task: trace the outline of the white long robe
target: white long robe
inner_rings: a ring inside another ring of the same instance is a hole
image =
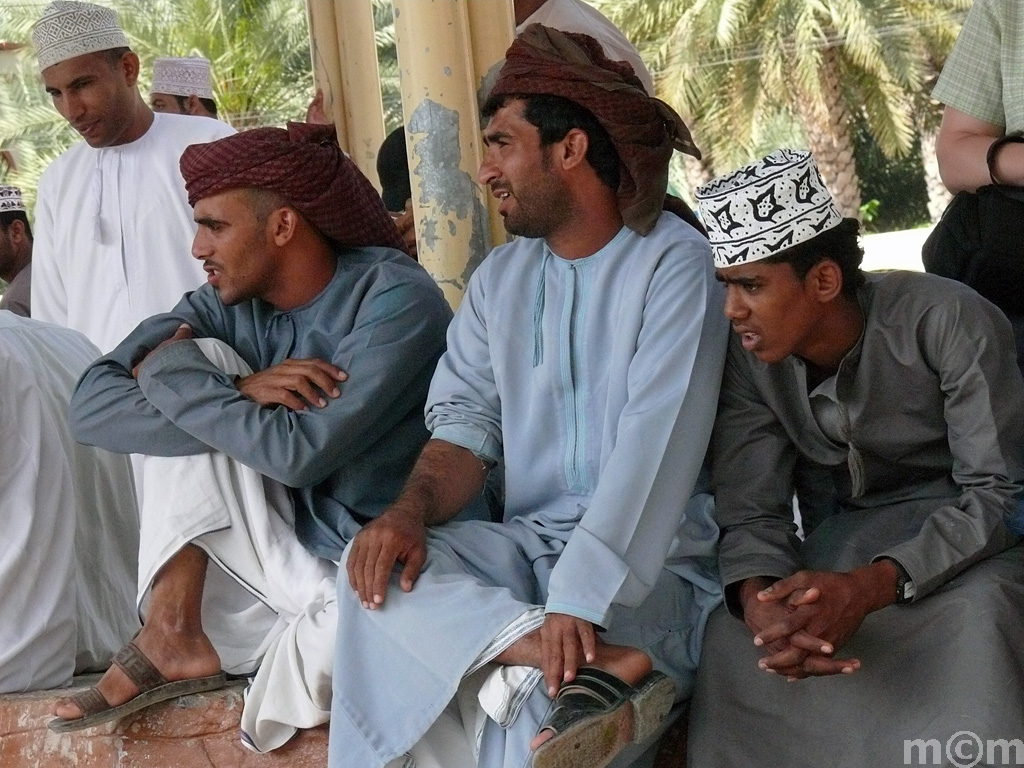
[[[127,457],[76,444],[66,424],[68,403],[77,378],[98,352],[81,334],[0,311],[0,592],[0,693],[67,686],[74,672],[104,666],[123,641],[139,628],[133,599],[138,539],[138,519]]]
[[[200,120],[190,116],[156,114],[152,126],[140,139],[125,145],[95,149],[80,141],[55,160],[40,177],[36,210],[31,299],[33,317],[80,331],[106,354],[145,318],[172,308],[185,293],[203,284],[205,276],[200,263],[190,255],[195,228],[178,162],[181,154],[189,144],[209,142],[234,133],[232,127],[215,120]]]

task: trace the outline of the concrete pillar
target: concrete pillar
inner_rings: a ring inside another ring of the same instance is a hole
[[[363,173],[380,189],[375,164],[377,152],[385,134],[371,0],[307,0],[315,86],[324,90],[325,112],[336,124],[340,143]]]
[[[393,0],[404,112],[406,126],[419,260],[442,288],[451,306],[458,307],[471,273],[495,243],[488,215],[489,193],[475,182],[482,155],[477,87],[491,66],[502,58],[513,37],[512,0]],[[500,239],[504,243],[504,232],[499,223]]]

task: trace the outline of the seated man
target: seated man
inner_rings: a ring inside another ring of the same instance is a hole
[[[534,764],[600,768],[632,740],[630,762],[651,746],[673,704],[689,695],[705,617],[719,600],[712,557],[717,536],[700,473],[715,411],[727,334],[704,236],[678,216],[665,212],[667,168],[673,148],[696,152],[680,117],[646,95],[628,65],[608,60],[595,40],[534,25],[514,42],[484,113],[486,154],[478,177],[499,199],[507,231],[521,238],[494,251],[473,275],[430,389],[426,418],[432,434],[399,500],[358,534],[347,551],[348,587],[339,581],[337,646],[330,744],[332,768],[377,768],[411,750],[438,720],[458,691],[461,704],[451,719],[467,723],[458,748],[452,733],[440,764],[521,767],[536,746]],[[489,467],[505,459],[505,521],[447,523],[482,487]],[[547,721],[544,715],[557,694],[559,705]],[[482,717],[472,688],[481,684]]]
[[[0,680],[0,694],[66,686],[75,672],[103,670],[125,637],[138,629],[133,599],[138,539],[138,518],[128,458],[75,444],[68,426],[67,409],[76,380],[100,352],[79,333],[0,311],[0,379],[3,383],[3,404],[0,408],[0,442],[4,452],[0,467]]]
[[[920,273],[862,274],[857,221],[842,218],[807,152],[782,150],[699,189],[698,198],[711,238],[718,278],[727,285],[726,313],[734,328],[712,446],[717,519],[722,531],[719,560],[727,608],[715,612],[708,626],[690,717],[689,764],[703,768],[869,766],[938,763],[943,749],[957,765],[980,764],[954,736],[969,733],[976,742],[1019,736],[1024,710],[1019,674],[1024,665],[1024,552],[1006,526],[1024,486],[1024,383],[1014,363],[1012,329],[996,307],[959,283]],[[793,467],[799,456],[832,468],[839,509],[797,539],[791,504]],[[786,684],[812,675],[823,679]]]
[[[334,627],[335,562],[360,525],[379,514],[394,498],[427,437],[421,410],[451,314],[441,292],[423,270],[402,252],[402,242],[376,191],[341,151],[331,128],[293,124],[287,129],[263,128],[186,149],[180,164],[199,227],[192,249],[208,274],[208,284],[185,296],[171,312],[144,321],[123,343],[85,372],[72,402],[72,418],[77,438],[112,450],[145,454],[147,492],[141,512],[140,595],[143,629],[88,699],[60,703],[56,728],[70,729],[113,719],[156,700],[220,684],[220,670],[244,674],[260,666],[243,713],[243,728],[254,748],[270,749],[284,742],[295,730],[327,720]]]
[[[5,309],[24,317],[30,317],[31,267],[33,236],[20,189],[13,186],[0,184],[0,276],[7,284],[0,299],[0,310]]]

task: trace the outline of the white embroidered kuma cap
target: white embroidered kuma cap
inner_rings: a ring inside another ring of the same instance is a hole
[[[214,99],[210,76],[210,63],[208,59],[200,57],[160,57],[153,62],[153,79],[151,92],[186,97],[195,95],[201,98]]]
[[[843,218],[823,181],[810,153],[804,150],[780,149],[754,163],[701,186],[695,190],[702,221],[708,232],[716,268],[724,268],[763,259],[808,240],[840,224]]]
[[[21,190],[17,187],[9,185],[0,184],[0,213],[14,211],[26,211],[22,196]]]
[[[81,55],[128,46],[128,41],[119,25],[116,12],[111,9],[90,3],[67,0],[55,0],[46,6],[32,33],[38,56],[40,69],[44,70],[53,65]]]

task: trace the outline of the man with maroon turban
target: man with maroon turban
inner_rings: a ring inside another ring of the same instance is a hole
[[[76,439],[114,452],[145,454],[146,498],[142,508],[138,606],[144,625],[95,688],[58,703],[54,730],[71,730],[113,720],[157,701],[222,685],[224,673],[256,674],[243,714],[243,740],[258,751],[275,748],[295,731],[325,721],[330,698],[330,666],[334,638],[336,561],[355,532],[392,502],[425,440],[422,407],[451,313],[441,293],[423,269],[404,254],[402,241],[376,191],[339,148],[331,128],[294,124],[287,129],[261,128],[185,150],[180,165],[199,228],[191,250],[207,273],[207,284],[184,297],[172,311],[143,321],[121,344],[86,370],[73,398],[71,417]]]
[[[330,741],[330,768],[379,768],[409,751],[418,766],[424,745],[442,754],[442,766],[588,768],[649,765],[658,736],[690,693],[705,619],[721,598],[712,565],[718,536],[702,466],[717,403],[728,330],[705,236],[666,207],[694,216],[666,195],[668,163],[674,148],[697,154],[684,123],[668,106],[648,96],[628,64],[609,60],[595,39],[533,25],[514,42],[483,113],[489,118],[479,179],[498,198],[506,229],[520,238],[492,252],[470,279],[427,398],[427,425],[432,433],[400,498],[358,533],[346,552],[347,585],[339,579],[337,648]],[[502,459],[505,469],[504,521],[449,522],[480,489],[490,468]]]

